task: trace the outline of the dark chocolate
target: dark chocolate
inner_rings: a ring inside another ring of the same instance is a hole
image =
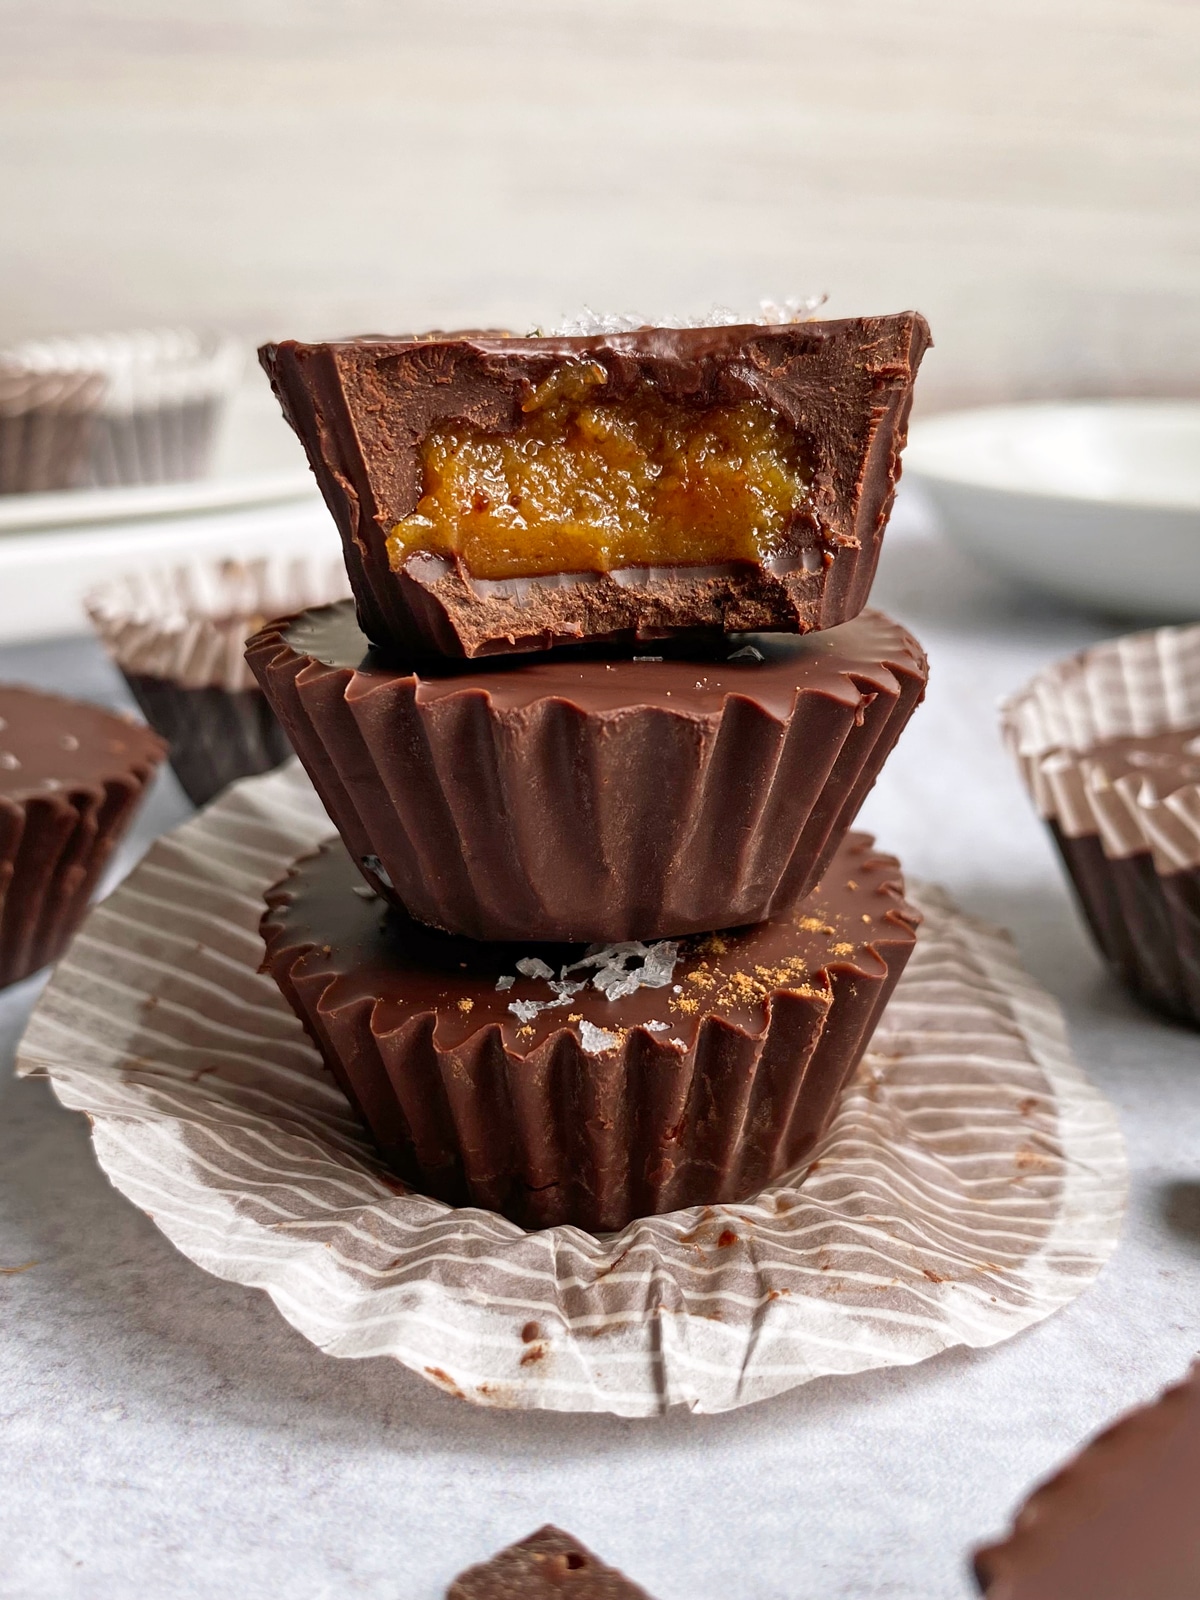
[[[1077,1457],[1033,1494],[1019,1513],[1009,1538],[975,1553],[975,1574],[986,1600],[1193,1600],[1200,1595],[1200,1366],[1193,1366],[1188,1378],[1151,1405],[1133,1411],[1095,1438]]]
[[[588,956],[583,946],[477,943],[431,931],[371,896],[339,841],[327,845],[270,892],[263,924],[268,969],[371,1131],[385,1159],[403,1179],[443,1200],[485,1206],[531,1228],[571,1223],[597,1232],[618,1229],[637,1216],[748,1197],[800,1163],[821,1135],[913,947],[917,914],[904,902],[897,861],[874,853],[869,837],[856,833],[844,842],[819,889],[790,913],[746,929]]]
[[[1060,853],[1080,907],[1102,954],[1127,988],[1141,1001],[1177,1020],[1200,1027],[1200,868],[1160,874],[1149,850],[1118,858],[1108,857],[1097,834],[1069,838],[1052,818],[1048,825]]]
[[[899,473],[916,370],[930,339],[923,317],[908,314],[775,326],[643,330],[586,337],[517,338],[462,334],[416,340],[364,339],[312,345],[288,341],[263,347],[259,355],[341,532],[361,625],[368,638],[413,652],[473,657],[600,639],[638,642],[698,628],[728,632],[765,629],[804,632],[838,625],[857,615],[867,600]],[[500,435],[517,428],[527,396],[565,365],[587,361],[604,369],[606,399],[616,404],[650,388],[669,403],[698,408],[758,401],[792,429],[812,476],[780,549],[767,559],[710,566],[629,567],[615,573],[586,572],[493,581],[474,579],[457,557],[413,554],[398,572],[390,566],[386,541],[396,524],[412,514],[423,491],[420,445],[433,429],[451,419]]]
[[[450,1586],[445,1600],[560,1600],[569,1596],[576,1600],[650,1600],[647,1592],[604,1563],[575,1538],[550,1524],[498,1553],[487,1562],[464,1571]]]
[[[646,657],[580,652],[416,670],[367,650],[349,601],[267,627],[247,643],[248,660],[345,841],[374,884],[422,921],[478,939],[614,940],[679,935],[760,920],[801,898],[817,881],[925,690],[927,659],[908,632],[878,612],[814,635],[748,635],[704,645],[666,646]]]
[[[102,871],[136,811],[146,786],[166,752],[162,742],[148,729],[98,707],[15,686],[0,686],[0,986],[15,982],[57,959],[82,919]]]
[[[218,686],[188,687],[157,676],[123,670],[123,676],[148,722],[168,742],[170,764],[187,795],[196,806],[202,806],[225,787],[239,779],[273,769],[293,754],[289,742],[260,689],[228,690]]]

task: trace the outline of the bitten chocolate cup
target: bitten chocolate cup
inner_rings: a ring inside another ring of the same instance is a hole
[[[540,650],[586,640],[645,642],[683,630],[804,632],[843,624],[866,604],[899,473],[915,374],[930,337],[924,318],[910,313],[830,322],[685,329],[653,328],[584,337],[516,337],[475,333],[264,346],[259,355],[341,532],[361,626],[372,642],[417,652],[469,657]]]
[[[911,634],[878,612],[809,637],[752,635],[645,656],[591,654],[444,666],[439,672],[393,663],[367,647],[349,604],[313,610],[263,630],[247,646],[247,658],[343,838],[371,883],[424,923],[476,939],[615,941],[673,936],[760,921],[804,896],[817,881],[925,690],[927,660]]]
[[[589,947],[480,943],[435,933],[370,895],[340,842],[303,861],[267,896],[265,964],[361,1115],[386,1160],[403,1179],[440,1199],[497,1210],[530,1229],[570,1223],[596,1232],[615,1230],[637,1216],[749,1197],[802,1162],[824,1129],[914,945],[918,914],[904,902],[897,861],[875,854],[868,835],[847,838],[818,890],[791,912],[747,929],[689,939]]]
[[[165,754],[165,746],[149,729],[90,705],[20,687],[0,685],[0,986],[13,983],[57,959],[80,922],[104,868],[137,809],[146,786]]]
[[[1082,910],[1100,950],[1117,975],[1139,999],[1178,1020],[1200,1026],[1200,624],[1154,630],[1106,642],[1046,670],[1004,707],[1003,727],[1026,784],[1060,852]]]

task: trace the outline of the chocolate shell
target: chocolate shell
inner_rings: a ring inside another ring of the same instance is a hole
[[[265,964],[398,1175],[438,1199],[497,1210],[530,1229],[570,1223],[596,1232],[618,1229],[637,1216],[749,1197],[804,1160],[824,1129],[914,945],[917,913],[904,902],[897,861],[875,854],[868,835],[847,838],[818,889],[793,911],[756,926],[687,940],[595,947],[481,943],[436,933],[373,898],[336,840],[302,862],[267,895]]]
[[[646,1591],[609,1566],[569,1534],[549,1524],[524,1539],[500,1551],[488,1561],[464,1571],[448,1588],[445,1600],[581,1600],[651,1600]]]
[[[813,636],[751,635],[644,657],[566,652],[557,656],[417,670],[369,651],[346,602],[272,625],[248,641],[247,658],[348,847],[372,883],[423,923],[478,939],[611,941],[675,936],[762,920],[805,895],[819,878],[924,691],[928,663],[913,637],[879,612]]]
[[[1193,1600],[1200,1588],[1200,1364],[1185,1381],[1168,1390],[1157,1402],[1130,1412],[1094,1439],[1077,1457],[1033,1494],[1019,1513],[1008,1539],[977,1551],[973,1565],[980,1588],[989,1600]]]
[[[806,631],[836,626],[858,614],[867,600],[899,473],[915,374],[930,337],[923,317],[906,314],[784,325],[642,330],[585,337],[518,338],[468,333],[302,345],[293,341],[264,346],[259,355],[341,533],[362,631],[373,641],[409,651],[468,657],[537,650],[582,640],[645,641],[688,629]],[[566,366],[586,362],[603,371],[605,400],[617,404],[649,389],[671,404],[697,409],[756,400],[784,421],[807,464],[809,488],[781,544],[767,559],[706,566],[651,566],[495,580],[474,578],[459,558],[413,553],[397,572],[388,561],[387,537],[414,511],[423,492],[422,443],[437,426],[453,419],[497,435],[516,430],[529,395]]]
[[[165,755],[165,746],[149,729],[93,706],[20,687],[0,686],[0,987],[18,981],[58,958],[82,919],[103,870],[138,807],[147,784]]]

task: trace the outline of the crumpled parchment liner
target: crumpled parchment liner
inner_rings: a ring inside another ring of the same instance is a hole
[[[266,1289],[286,1319],[324,1350],[344,1358],[389,1354],[450,1392],[484,1405],[655,1415],[678,1403],[713,1413],[762,1399],[821,1375],[916,1362],[953,1345],[989,1346],[1042,1319],[1085,1289],[1115,1246],[1125,1195],[1125,1162],[1113,1112],[1072,1061],[1056,1005],[1022,970],[1007,937],[962,917],[937,889],[909,891],[927,917],[914,956],[829,1134],[805,1173],[746,1204],[694,1209],[640,1221],[600,1239],[568,1227],[530,1235],[496,1215],[410,1195],[380,1167],[345,1101],[269,978],[259,975],[261,895],[292,859],[330,834],[329,821],[294,763],[280,772],[244,781],[155,847],[130,879],[92,913],[37,1006],[19,1054],[19,1072],[49,1074],[61,1102],[92,1117],[97,1155],[108,1176],[189,1258],[220,1277]]]

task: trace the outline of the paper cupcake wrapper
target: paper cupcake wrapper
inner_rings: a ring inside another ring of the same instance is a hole
[[[10,358],[44,374],[99,374],[104,382],[103,398],[92,438],[84,481],[100,487],[178,481],[202,476],[208,471],[220,419],[244,367],[244,353],[238,341],[219,334],[204,334],[185,329],[159,329],[27,342],[10,351]]]
[[[81,477],[96,424],[104,386],[103,378],[89,373],[43,374],[0,360],[0,493],[50,492],[74,487]]]
[[[124,574],[96,587],[85,598],[85,607],[110,656],[124,673],[160,679],[184,688],[218,688],[229,692],[258,691],[257,681],[244,659],[245,641],[269,620],[350,595],[342,560],[310,556],[202,563]]]
[[[1104,643],[1047,669],[1002,707],[1002,729],[1040,814],[1067,838],[1097,835],[1106,856],[1118,859],[1149,851],[1160,875],[1200,868],[1200,784],[1161,797],[1148,775],[1107,782],[1086,757],[1086,749],[1098,741],[1200,727],[1200,624],[1155,629]]]
[[[128,881],[91,915],[35,1011],[20,1052],[19,1071],[48,1074],[62,1103],[90,1115],[97,1155],[109,1176],[189,1258],[222,1278],[266,1289],[285,1318],[325,1351],[348,1358],[388,1354],[447,1391],[482,1405],[656,1415],[675,1405],[718,1412],[766,1398],[819,1376],[916,1362],[951,1346],[987,1347],[1028,1327],[1079,1295],[1113,1250],[1125,1199],[1125,1163],[1113,1111],[1073,1063],[1056,1005],[1021,969],[1009,939],[961,916],[936,889],[916,895],[927,918],[918,947],[833,1125],[807,1170],[747,1203],[666,1214],[599,1238],[568,1227],[530,1234],[490,1213],[398,1192],[275,986],[259,972],[261,896],[293,860],[330,834],[320,803],[295,767],[241,785],[154,848]]]

